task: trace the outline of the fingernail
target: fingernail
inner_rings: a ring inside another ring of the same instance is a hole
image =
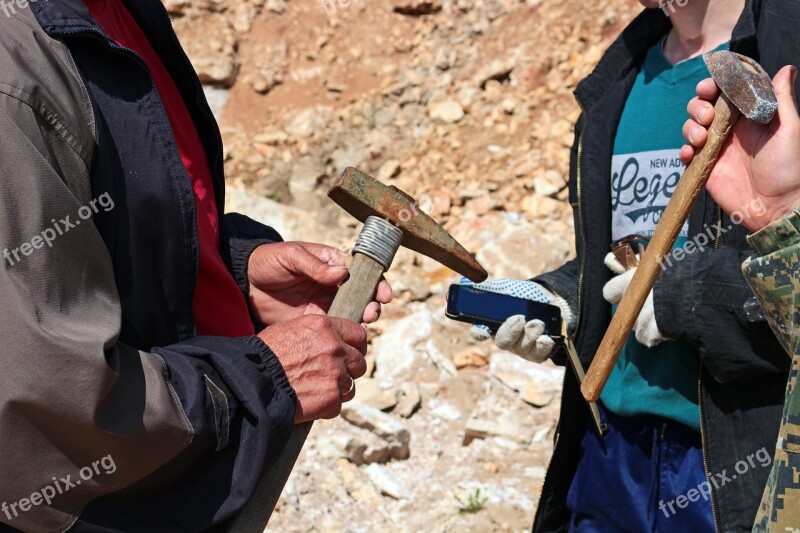
[[[347,267],[342,265],[330,265],[329,264],[328,269],[331,273],[340,273],[347,270]]]
[[[702,132],[702,129],[698,127],[695,127],[690,130],[689,136],[692,143],[697,142],[698,139]]]
[[[702,107],[698,110],[697,115],[697,120],[702,121],[707,114],[707,108],[703,107]]]
[[[798,73],[798,71],[797,67],[792,66],[791,69],[791,81],[794,86]]]

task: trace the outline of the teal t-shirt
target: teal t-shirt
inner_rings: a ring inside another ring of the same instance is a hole
[[[697,83],[710,75],[701,56],[671,65],[662,53],[663,40],[649,50],[624,107],[614,144],[611,173],[612,217],[612,236],[614,240],[633,234],[652,236],[655,227],[684,170],[678,154],[683,143],[682,126],[687,118],[686,105],[694,95]],[[654,414],[678,421],[699,431],[698,380],[698,364],[696,352],[689,344],[679,341],[664,342],[652,349],[640,344],[631,334],[601,396],[604,405],[614,413],[627,416]],[[676,246],[683,246],[687,240],[688,222],[681,230]]]

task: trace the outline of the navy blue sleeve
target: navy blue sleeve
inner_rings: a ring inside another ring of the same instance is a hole
[[[74,531],[94,531],[93,523],[127,532],[131,524],[137,524],[137,531],[200,531],[225,522],[244,506],[253,492],[264,468],[272,462],[287,441],[293,426],[296,397],[276,356],[258,337],[229,338],[219,337],[196,337],[180,343],[150,350],[166,362],[168,379],[193,429],[194,439],[181,455],[138,484],[94,501],[81,516]]]
[[[578,297],[578,284],[580,265],[578,259],[572,259],[554,271],[548,272],[536,277],[531,280],[540,284],[566,301],[573,312],[573,319],[568,326],[568,331],[572,334],[577,321]],[[560,366],[566,365],[567,361],[567,355],[564,343],[558,343],[554,348],[551,358],[554,363]]]
[[[540,275],[530,280],[540,284],[566,301],[573,312],[573,321],[570,325],[570,330],[574,329],[574,324],[577,318],[578,300],[578,285],[580,266],[578,259],[572,259],[557,269]]]
[[[749,317],[744,305],[755,296],[742,274],[741,263],[752,253],[752,249],[735,246],[723,246],[720,250],[706,249],[687,256],[661,271],[654,286],[654,301],[656,322],[661,332],[669,338],[684,340],[695,346],[704,365],[716,380],[723,383],[746,378],[759,374],[784,373],[788,370],[788,360],[765,319]]]
[[[247,273],[247,267],[250,256],[255,249],[262,245],[277,242],[283,242],[283,239],[277,231],[246,216],[236,213],[229,213],[223,217],[223,227],[221,231],[221,249],[223,256],[239,287],[247,298],[249,291],[249,285]]]

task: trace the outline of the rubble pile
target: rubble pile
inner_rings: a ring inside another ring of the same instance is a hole
[[[323,242],[349,250],[359,229],[355,221],[324,195],[332,179],[347,166],[354,166],[411,194],[482,262],[493,277],[528,278],[564,263],[575,252],[567,185],[572,128],[580,113],[571,92],[599,59],[604,49],[641,7],[633,0],[590,3],[574,0],[184,0],[165,0],[179,35],[204,84],[223,131],[228,182],[227,206],[276,227],[288,239]],[[434,261],[402,250],[388,276],[398,295],[372,330],[370,372],[357,382],[357,397],[336,420],[317,423],[271,522],[269,531],[529,531],[551,448],[564,370],[549,363],[536,366],[469,338],[468,326],[448,321],[443,315],[445,289],[459,278]]]

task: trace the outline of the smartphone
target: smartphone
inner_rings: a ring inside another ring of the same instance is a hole
[[[554,305],[546,304],[512,296],[485,291],[465,286],[455,284],[450,286],[447,296],[446,316],[454,320],[475,324],[482,324],[487,326],[495,333],[508,318],[517,315],[524,315],[527,320],[539,319],[546,325],[544,334],[557,337],[562,335],[562,321],[560,308]]]

